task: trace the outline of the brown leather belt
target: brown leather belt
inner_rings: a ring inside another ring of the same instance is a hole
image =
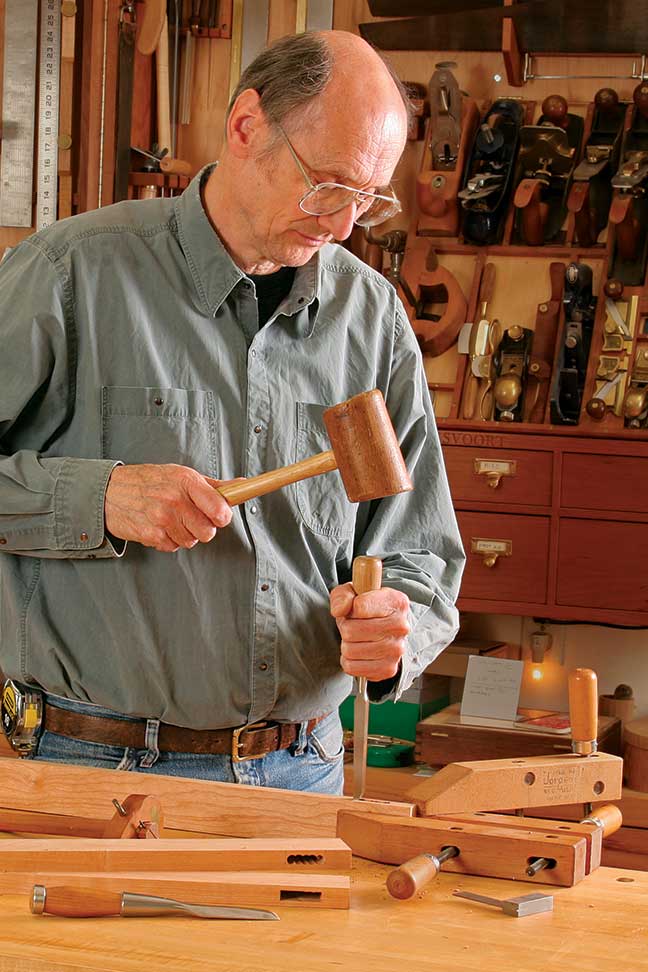
[[[286,749],[298,739],[301,723],[282,723],[266,721],[240,727],[211,730],[195,730],[163,723],[159,723],[158,746],[159,751],[186,753],[230,755],[235,762],[258,758],[278,750]],[[98,717],[65,709],[46,703],[44,707],[44,730],[85,741],[125,748],[146,749],[146,720],[128,720],[102,716]],[[321,716],[307,722],[307,734],[311,733],[313,729],[325,716]]]

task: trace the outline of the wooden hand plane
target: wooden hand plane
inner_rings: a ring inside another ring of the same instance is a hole
[[[592,268],[585,263],[572,263],[566,268],[564,301],[565,323],[558,345],[552,381],[550,406],[552,424],[576,425],[579,419],[588,363],[597,302],[592,292]]]
[[[430,112],[422,161],[416,184],[416,193],[419,215],[416,233],[456,236],[459,230],[459,206],[457,198],[469,149],[479,117],[475,101],[461,93],[457,81],[450,68],[455,65],[440,63],[429,81],[428,93]]]
[[[519,101],[512,99],[500,99],[495,101],[482,120],[473,143],[464,186],[459,193],[463,214],[462,233],[466,241],[481,245],[500,243],[512,186],[514,163],[518,147],[520,130],[524,117],[524,107]]]
[[[610,88],[602,88],[595,94],[592,126],[584,151],[584,157],[575,169],[567,203],[568,211],[574,214],[576,239],[581,246],[590,247],[595,245],[599,235],[606,225],[612,200],[612,176],[616,173],[619,163],[627,104],[620,102],[617,92]]]
[[[642,285],[648,248],[648,231],[646,227],[648,216],[648,201],[646,197],[646,187],[648,183],[648,82],[640,82],[633,94],[634,107],[630,125],[623,142],[621,166],[611,180],[614,194],[610,210],[609,219],[615,231],[614,245],[610,275],[628,285]]]
[[[542,106],[543,113],[536,125],[522,127],[520,135],[520,147],[516,169],[514,204],[517,210],[517,233],[522,242],[535,246],[555,240],[559,235],[565,218],[567,198],[576,157],[580,150],[583,132],[583,119],[568,112],[567,101],[560,96],[554,95],[545,99]]]

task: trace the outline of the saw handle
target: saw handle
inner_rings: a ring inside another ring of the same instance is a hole
[[[46,914],[55,916],[83,918],[89,917],[119,916],[121,912],[122,892],[64,886],[46,888],[41,885],[34,885],[30,904],[32,913],[36,915]]]
[[[573,751],[581,755],[588,755],[596,751],[597,745],[598,723],[598,701],[597,678],[596,674],[592,669],[578,668],[570,672],[568,678],[568,686],[572,747]]]

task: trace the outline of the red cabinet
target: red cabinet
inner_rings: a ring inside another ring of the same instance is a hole
[[[467,556],[467,564],[459,599],[461,610],[526,615],[568,620],[648,626],[648,442],[630,437],[585,437],[574,431],[548,427],[546,432],[528,432],[524,428],[472,426],[440,420],[439,427],[452,493]]]

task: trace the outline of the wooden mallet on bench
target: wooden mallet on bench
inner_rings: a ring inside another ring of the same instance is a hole
[[[359,394],[326,410],[322,416],[333,448],[301,461],[254,477],[218,486],[218,490],[232,507],[257,497],[274,491],[286,485],[338,469],[350,502],[362,502],[409,491],[413,488],[382,394],[377,388]]]

